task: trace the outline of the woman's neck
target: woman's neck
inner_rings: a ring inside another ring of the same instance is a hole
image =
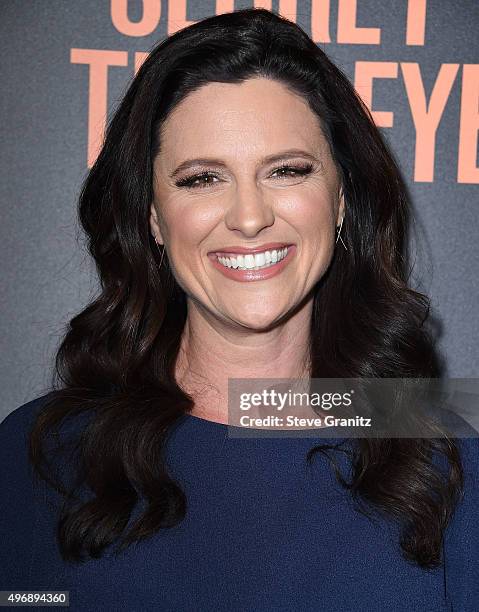
[[[310,367],[309,345],[311,314],[311,301],[285,322],[267,331],[257,331],[223,323],[191,303],[188,304],[188,314],[176,364],[175,374],[178,385],[196,401],[192,412],[195,416],[222,423],[228,423],[228,378],[288,378],[295,379],[309,377]]]

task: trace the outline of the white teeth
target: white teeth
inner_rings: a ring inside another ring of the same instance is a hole
[[[243,270],[248,269],[260,269],[268,267],[280,261],[287,255],[288,247],[284,247],[283,249],[276,249],[255,254],[239,255],[226,257],[222,256],[216,256],[219,262],[226,267]]]
[[[255,259],[254,255],[250,254],[246,254],[244,258],[244,265],[246,269],[253,269],[255,266]]]
[[[254,257],[255,261],[255,266],[259,267],[264,265],[266,262],[264,253],[258,253],[257,255],[256,253]]]

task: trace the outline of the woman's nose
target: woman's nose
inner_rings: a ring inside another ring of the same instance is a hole
[[[238,186],[228,209],[225,215],[225,223],[228,229],[240,231],[244,235],[248,237],[253,237],[263,229],[272,225],[275,219],[273,211],[271,207],[265,200],[264,196],[256,185],[243,185]]]

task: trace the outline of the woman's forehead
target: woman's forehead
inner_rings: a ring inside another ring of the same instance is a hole
[[[224,150],[229,153],[236,149],[239,155],[246,148],[250,150],[256,147],[258,156],[270,153],[272,147],[278,150],[293,148],[317,148],[324,139],[317,115],[310,109],[306,101],[298,95],[292,94],[283,84],[267,79],[253,79],[240,84],[210,83],[190,94],[177,105],[163,125],[161,131],[162,149],[171,151],[188,149],[188,156],[200,156],[205,152],[204,147],[211,149]],[[266,145],[268,152],[263,150]]]

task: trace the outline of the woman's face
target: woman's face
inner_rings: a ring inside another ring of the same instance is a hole
[[[279,82],[263,78],[254,78],[240,84],[210,83],[189,95],[177,105],[163,125],[160,139],[161,149],[154,163],[154,201],[151,208],[151,229],[158,242],[165,245],[172,270],[179,284],[197,307],[231,325],[257,330],[268,328],[293,310],[324,274],[331,260],[335,244],[335,229],[344,214],[337,172],[317,118],[302,98],[292,93]]]

